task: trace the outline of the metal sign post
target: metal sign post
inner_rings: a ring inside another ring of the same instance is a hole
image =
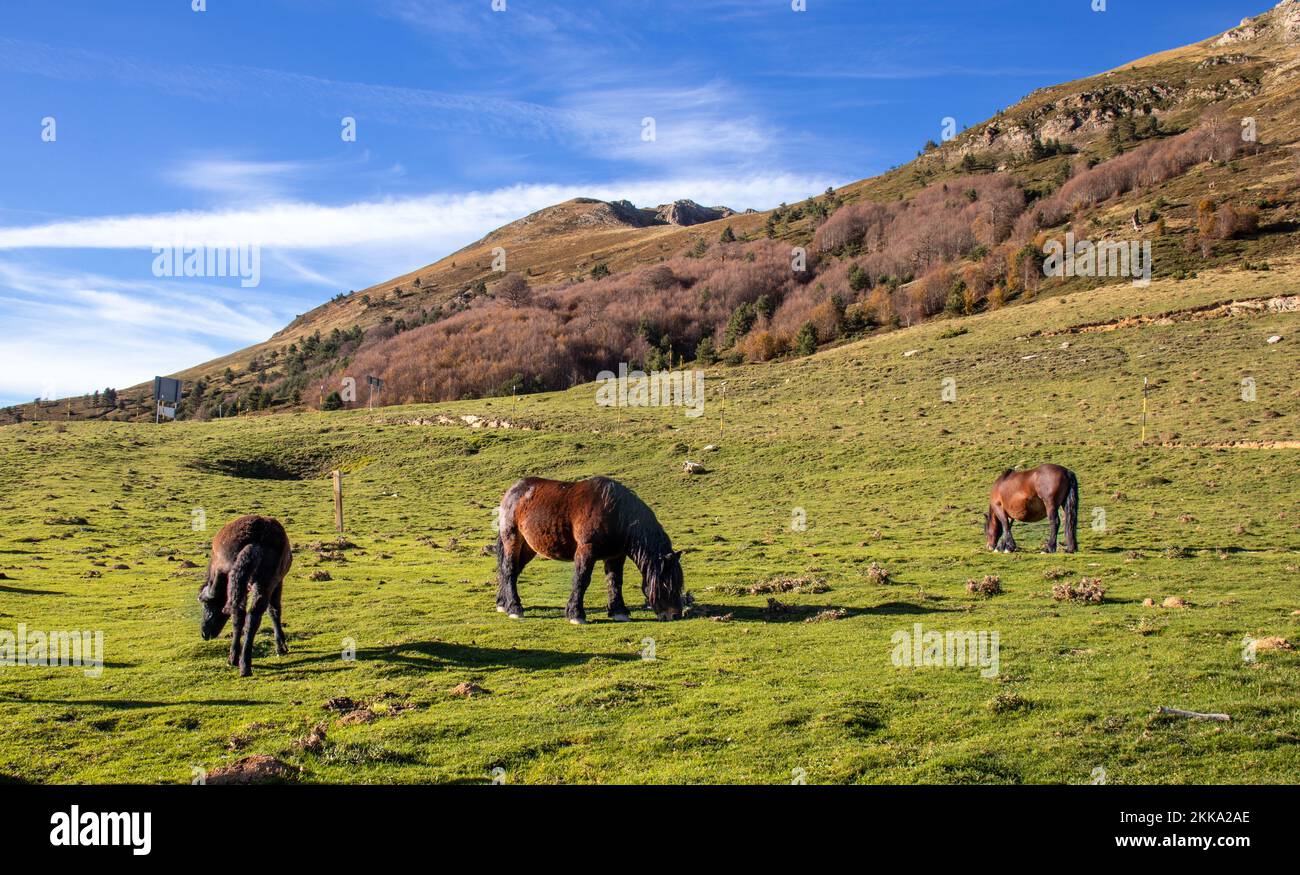
[[[182,384],[178,379],[155,376],[154,383],[153,397],[155,402],[155,424],[159,423],[161,415],[171,419],[175,419],[176,408],[180,401],[182,393]],[[169,401],[171,406],[166,406]]]
[[[382,389],[383,384],[383,380],[367,374],[366,380],[369,387],[368,408],[373,410],[375,393]]]

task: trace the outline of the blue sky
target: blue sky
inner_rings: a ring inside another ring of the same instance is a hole
[[[707,204],[764,209],[906,163],[950,116],[963,126],[979,122],[1037,87],[1089,75],[1150,53],[1200,40],[1270,7],[1268,0],[1107,0],[1105,12],[1092,11],[1093,0],[980,0],[973,2],[806,0],[807,11],[793,12],[790,0],[511,0],[497,13],[489,0],[210,0],[199,13],[188,0],[6,2],[0,21],[0,404],[135,384],[257,342],[337,292],[363,287],[421,266],[528,212],[580,194],[652,205],[685,196]],[[181,243],[260,246],[260,284],[246,289],[237,279],[155,276],[153,246]],[[344,117],[356,120],[355,141],[341,138]],[[646,117],[655,119],[655,139],[642,139]]]

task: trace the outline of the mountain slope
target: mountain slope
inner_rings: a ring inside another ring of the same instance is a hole
[[[1219,263],[1259,265],[1289,258],[1296,250],[1296,147],[1300,132],[1297,35],[1300,3],[1289,0],[1235,28],[1191,46],[1161,52],[1100,75],[1038,90],[993,118],[925,150],[909,164],[794,207],[747,214],[713,213],[683,202],[651,209],[578,198],[525,217],[426,267],[336,299],[302,316],[266,342],[182,372],[183,379],[214,384],[225,397],[246,397],[259,385],[281,386],[271,406],[295,406],[293,392],[303,403],[316,403],[361,345],[344,339],[327,347],[328,355],[305,363],[310,385],[274,365],[313,335],[366,329],[368,345],[381,343],[395,326],[400,334],[476,306],[502,274],[494,269],[494,249],[505,249],[507,270],[520,273],[534,289],[559,287],[598,271],[633,277],[633,271],[715,243],[726,226],[742,241],[771,237],[789,246],[816,243],[815,233],[831,214],[850,205],[910,203],[925,189],[977,176],[1004,174],[1024,190],[1030,208],[1094,164],[1156,145],[1200,124],[1219,125],[1221,137],[1233,136],[1244,118],[1257,139],[1225,161],[1205,163],[1151,185],[1119,192],[1085,208],[1054,231],[1074,230],[1102,240],[1132,236],[1135,211],[1163,235],[1154,241],[1158,275],[1186,275]],[[1202,204],[1209,198],[1218,207],[1257,209],[1261,233],[1223,240],[1198,258],[1188,252],[1203,231]],[[844,300],[847,272],[865,266],[860,250],[817,252],[831,273],[816,278]],[[1010,243],[1040,242],[1035,227],[1024,240],[1008,235],[991,240],[983,264],[1017,257]],[[925,278],[916,270],[889,277],[910,295]],[[674,356],[693,357],[695,335],[671,339]],[[118,415],[74,400],[74,415]],[[1051,293],[1094,283],[1076,281],[1046,288]],[[130,400],[125,415],[143,415],[146,409]],[[1010,301],[1021,297],[1015,288],[1001,289]],[[141,397],[138,388],[121,393],[127,400]],[[776,347],[792,343],[789,330]],[[709,219],[701,224],[661,224]],[[27,417],[52,413],[28,409]],[[1009,288],[1012,270],[1001,279]]]

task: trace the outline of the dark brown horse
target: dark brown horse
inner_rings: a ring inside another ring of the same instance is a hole
[[[1077,478],[1072,471],[1056,464],[1044,464],[1032,469],[1023,471],[1007,470],[997,479],[990,493],[989,511],[984,518],[988,549],[1014,552],[1017,548],[1011,532],[1013,521],[1036,522],[1050,517],[1050,532],[1046,552],[1056,553],[1058,532],[1063,512],[1065,528],[1065,552],[1074,553],[1077,549],[1077,529],[1079,490]]]
[[[201,634],[205,641],[219,636],[228,618],[234,617],[233,635],[228,663],[238,665],[241,677],[251,675],[253,644],[263,613],[269,609],[278,655],[285,655],[288,651],[281,623],[282,582],[292,563],[292,549],[284,528],[276,519],[248,514],[225,525],[214,538],[206,581],[199,593],[199,600],[203,607]],[[246,610],[245,603],[251,592],[252,606]]]
[[[624,561],[629,557],[643,576],[642,590],[648,603],[660,620],[675,620],[682,616],[683,575],[678,552],[648,506],[630,489],[611,479],[598,477],[572,483],[531,477],[516,482],[504,495],[500,504],[498,551],[499,579],[496,609],[517,620],[524,614],[517,590],[518,575],[534,556],[574,562],[572,591],[565,614],[572,624],[586,623],[583,601],[596,561],[603,560],[608,590],[608,615],[617,622],[631,619],[621,593]]]

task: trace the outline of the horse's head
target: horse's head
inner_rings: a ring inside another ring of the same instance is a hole
[[[652,558],[648,564],[644,574],[645,596],[650,606],[660,620],[672,620],[681,619],[683,612],[682,596],[683,590],[683,573],[680,560],[682,555],[681,551],[674,551]]]
[[[984,528],[986,536],[986,545],[989,550],[994,550],[997,542],[1001,534],[1001,521],[990,511],[984,515]]]
[[[229,617],[227,605],[226,575],[210,575],[209,579],[200,590],[198,598],[203,610],[200,629],[203,640],[210,640],[220,635]]]

